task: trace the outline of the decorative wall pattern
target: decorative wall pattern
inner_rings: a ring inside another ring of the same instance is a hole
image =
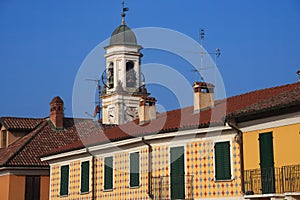
[[[60,196],[60,169],[61,165],[58,165],[52,166],[51,171],[51,195],[50,193],[51,199],[70,200],[78,200],[83,199],[87,200],[92,199],[92,193],[82,194],[80,192],[80,179],[81,161],[77,161],[71,162],[69,165],[69,195],[67,196]],[[90,175],[90,191],[91,189],[91,177]],[[92,172],[92,169],[90,169],[90,172]]]
[[[227,181],[214,181],[214,150],[213,152],[214,145],[213,141],[204,141],[202,142],[198,142],[188,143],[186,146],[186,169],[188,174],[193,175],[193,188],[194,198],[203,198],[232,197],[241,195],[240,169],[239,146],[236,142],[232,141],[232,158],[233,180]]]
[[[114,172],[114,179],[113,190],[104,191],[103,179],[104,175],[103,171],[104,167],[104,158],[100,156],[97,160],[97,193],[96,195],[97,199],[103,199],[118,200],[122,199],[126,200],[130,199],[133,200],[137,200],[148,199],[148,193],[147,195],[148,189],[148,148],[143,148],[139,150],[140,154],[140,187],[132,188],[129,187],[130,176],[129,171],[130,165],[129,160],[129,156],[131,152],[126,152],[118,153],[113,156]],[[132,151],[135,152],[137,151]]]
[[[193,198],[224,198],[241,196],[240,166],[239,145],[232,139],[231,145],[232,157],[232,166],[233,180],[223,181],[214,181],[214,142],[210,140],[191,142],[181,146],[185,146],[185,174],[192,178],[192,184],[186,188],[186,194],[191,193]],[[130,166],[130,154],[137,151],[126,151],[117,153],[113,155],[114,172],[113,175],[113,190],[104,191],[104,157],[101,155],[95,158],[95,195],[96,199],[123,200],[136,200],[149,199],[148,194],[148,148],[144,147],[138,150],[140,153],[140,187],[132,188],[129,187],[130,176],[129,172]],[[153,192],[157,199],[170,199],[170,165],[169,158],[170,152],[170,147],[166,145],[160,145],[158,146],[153,146],[152,159]],[[59,197],[60,180],[60,165],[52,166],[51,173],[51,199],[92,199],[92,193],[86,194],[80,194],[80,161],[73,161],[70,165],[70,172],[69,197]],[[92,189],[92,180],[90,188]],[[92,172],[92,167],[90,171]]]

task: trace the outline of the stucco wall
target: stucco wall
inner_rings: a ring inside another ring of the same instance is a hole
[[[293,124],[295,125],[290,125],[278,127],[259,130],[244,133],[244,156],[245,170],[250,169],[254,169],[259,168],[260,159],[259,148],[259,134],[262,133],[273,132],[273,139],[274,157],[275,167],[283,167],[281,166],[300,164],[300,156],[297,155],[300,151],[300,124]]]
[[[8,175],[2,175],[4,176],[0,176],[0,189],[1,187],[0,198],[2,200],[8,200],[9,196],[9,192],[10,176]]]
[[[25,197],[25,180],[26,180],[25,176],[10,175],[10,181],[9,188],[10,186],[9,196],[9,200],[23,200]]]
[[[49,198],[50,181],[50,177],[48,176],[41,176],[40,179],[40,200],[48,200]]]

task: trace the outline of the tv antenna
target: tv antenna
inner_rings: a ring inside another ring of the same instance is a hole
[[[199,69],[193,69],[193,72],[196,72],[200,74],[200,77],[201,81],[204,81],[204,79],[201,74],[200,71],[207,70],[213,68],[215,68],[217,65],[217,60],[220,56],[221,55],[221,51],[220,48],[216,48],[215,52],[205,52],[203,46],[203,44],[205,36],[205,31],[202,27],[200,30],[200,64]],[[212,55],[214,55],[214,58],[215,66],[210,66],[204,67],[204,56],[205,54]]]
[[[97,94],[98,92],[97,101],[93,103],[95,103],[95,106],[94,115],[88,114],[90,116],[95,117],[93,118],[97,117],[98,114],[98,118],[100,121],[101,113],[101,95],[102,89],[100,83],[100,79],[86,79],[84,80],[96,82],[97,84]]]

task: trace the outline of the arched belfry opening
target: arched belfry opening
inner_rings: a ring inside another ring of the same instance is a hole
[[[135,70],[134,69],[134,62],[132,61],[127,61],[126,64],[126,87],[136,87],[137,84],[136,83],[137,79]]]
[[[110,88],[114,88],[114,66],[113,62],[110,62],[108,67],[107,70],[107,77],[108,87]]]

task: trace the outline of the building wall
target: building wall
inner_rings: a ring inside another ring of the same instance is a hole
[[[3,140],[3,134],[2,132],[6,130],[7,131],[6,142],[6,146],[10,145],[11,144],[17,140],[18,139],[22,137],[26,134],[26,132],[14,131],[15,132],[9,131],[8,132],[4,126],[3,125],[0,131],[0,148],[4,145],[2,144]]]
[[[66,162],[62,164],[58,164],[54,165],[51,166],[51,173],[50,177],[51,177],[50,199],[70,200],[75,199],[84,199],[89,200],[87,199],[92,199],[92,193],[82,194],[80,193],[80,189],[81,161],[79,160],[71,160],[73,161]],[[69,195],[67,196],[60,196],[60,168],[62,165],[66,165],[69,164]],[[90,190],[91,192],[92,187],[91,176],[90,174]],[[90,163],[90,173],[92,172],[92,166]]]
[[[9,190],[10,180],[10,176],[8,175],[2,175],[4,176],[0,176],[0,189],[1,187],[0,198],[2,200],[8,200],[9,198]]]
[[[9,200],[16,200],[14,199],[23,200],[25,197],[25,180],[26,180],[25,176],[14,175],[10,175],[9,194]]]
[[[163,178],[165,184],[170,184],[169,180],[170,174],[170,147],[183,146],[185,150],[185,174],[193,177],[193,185],[191,189],[193,194],[193,199],[214,198],[228,199],[233,198],[237,199],[241,197],[241,193],[239,145],[234,141],[234,135],[227,136],[223,137],[216,137],[209,140],[204,138],[200,139],[182,141],[178,144],[170,142],[161,142],[152,144],[153,148],[152,155],[152,177],[153,185],[155,178]],[[95,186],[95,195],[96,199],[110,199],[114,200],[129,199],[149,199],[148,192],[148,147],[142,144],[141,146],[132,148],[124,149],[114,152],[105,152],[98,155],[95,160],[96,179]],[[78,160],[70,160],[63,163],[57,163],[51,166],[51,199],[76,199],[84,197],[90,200],[91,192],[87,195],[80,195],[80,159]],[[217,181],[214,179],[215,175],[214,168],[214,142],[218,142],[220,139],[231,142],[231,157],[232,179],[224,181]],[[129,187],[130,168],[129,161],[130,153],[140,151],[140,187],[134,188]],[[66,164],[66,162],[70,162],[70,196],[63,198],[59,198],[60,177],[60,166]],[[113,190],[104,191],[104,157],[113,156],[114,171],[113,174]],[[170,193],[168,185],[164,190],[160,191],[163,198],[170,199]],[[157,195],[155,191],[152,192]],[[186,194],[188,192],[186,188]],[[92,169],[91,174],[92,177]]]
[[[241,196],[240,165],[239,146],[232,137],[231,142],[231,146],[232,180],[226,181],[214,181],[214,150],[213,152],[214,145],[214,141],[210,140],[198,142],[192,142],[187,144],[186,152],[187,158],[187,163],[186,167],[188,174],[194,175],[194,198],[224,198]]]
[[[280,167],[288,165],[293,165],[300,164],[300,157],[295,155],[300,151],[300,133],[299,135],[300,128],[300,124],[293,124],[291,125],[283,126],[271,128],[257,130],[253,131],[245,132],[243,137],[244,141],[244,158],[245,170],[251,169],[255,169],[260,168],[259,163],[260,163],[259,144],[259,134],[262,133],[273,132],[273,139],[274,157],[275,167]]]
[[[16,141],[18,139],[22,137],[27,133],[25,132],[21,132],[17,131],[13,132],[9,131],[6,133],[8,134],[7,137],[7,143],[8,141],[7,145],[9,145]]]
[[[25,188],[26,176],[22,175],[16,175],[9,174],[1,176],[0,177],[0,189],[1,187],[0,198],[2,200],[23,200],[25,197]],[[40,200],[48,200],[49,198],[49,176],[41,176],[40,183]]]
[[[41,176],[40,179],[40,200],[47,200],[49,199],[49,195],[50,181],[50,177],[48,176]]]
[[[127,199],[137,200],[142,199],[147,199],[148,195],[147,196],[148,182],[148,148],[136,148],[138,149],[133,149],[123,152],[119,152],[115,154],[108,154],[107,156],[113,156],[114,171],[113,174],[113,190],[108,191],[104,191],[104,159],[105,155],[97,158],[97,184],[96,195],[97,199],[110,199],[114,200]],[[140,187],[134,188],[129,188],[130,172],[129,174],[130,168],[130,153],[135,152],[140,151]]]

